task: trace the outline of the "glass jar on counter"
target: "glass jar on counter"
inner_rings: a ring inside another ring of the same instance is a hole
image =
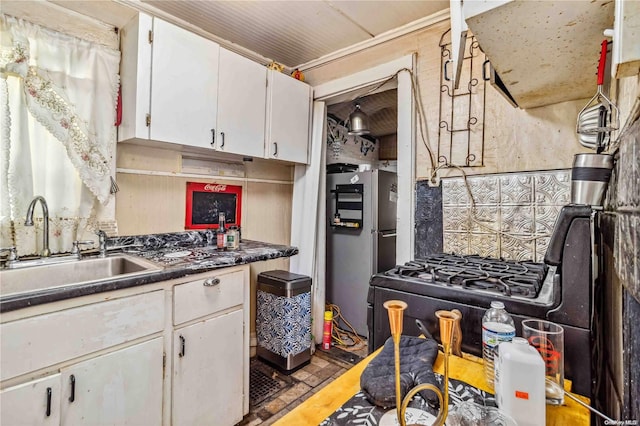
[[[226,237],[226,248],[229,250],[236,250],[239,248],[240,240],[240,234],[237,226],[232,226],[227,230]]]

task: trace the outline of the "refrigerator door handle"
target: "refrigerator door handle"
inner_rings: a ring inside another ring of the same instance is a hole
[[[381,237],[384,238],[396,237],[397,235],[396,231],[390,231],[386,232],[382,231],[383,232],[380,232]]]

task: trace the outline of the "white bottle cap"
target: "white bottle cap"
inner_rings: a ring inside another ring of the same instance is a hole
[[[493,308],[500,309],[504,309],[504,304],[502,302],[498,301],[492,301],[491,303],[491,307]]]

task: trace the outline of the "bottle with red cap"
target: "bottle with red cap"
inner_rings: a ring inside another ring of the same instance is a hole
[[[225,216],[225,212],[219,212],[219,218],[218,229],[216,237],[217,237],[217,248],[220,250],[226,250],[226,233]]]
[[[325,350],[329,350],[331,346],[332,334],[332,325],[333,315],[332,311],[325,311],[324,316],[323,338],[322,343],[322,348]]]

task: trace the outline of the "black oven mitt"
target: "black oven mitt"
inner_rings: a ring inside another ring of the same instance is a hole
[[[423,338],[401,335],[399,347],[400,357],[400,371],[401,392],[402,400],[413,387],[428,382],[439,388],[433,369],[433,365],[438,354],[438,343],[431,338]],[[395,363],[393,339],[389,336],[382,350],[367,366],[361,375],[360,382],[361,388],[368,400],[372,403],[386,409],[396,406],[395,377]],[[437,408],[437,397],[432,390],[422,390],[419,395],[432,406]]]

